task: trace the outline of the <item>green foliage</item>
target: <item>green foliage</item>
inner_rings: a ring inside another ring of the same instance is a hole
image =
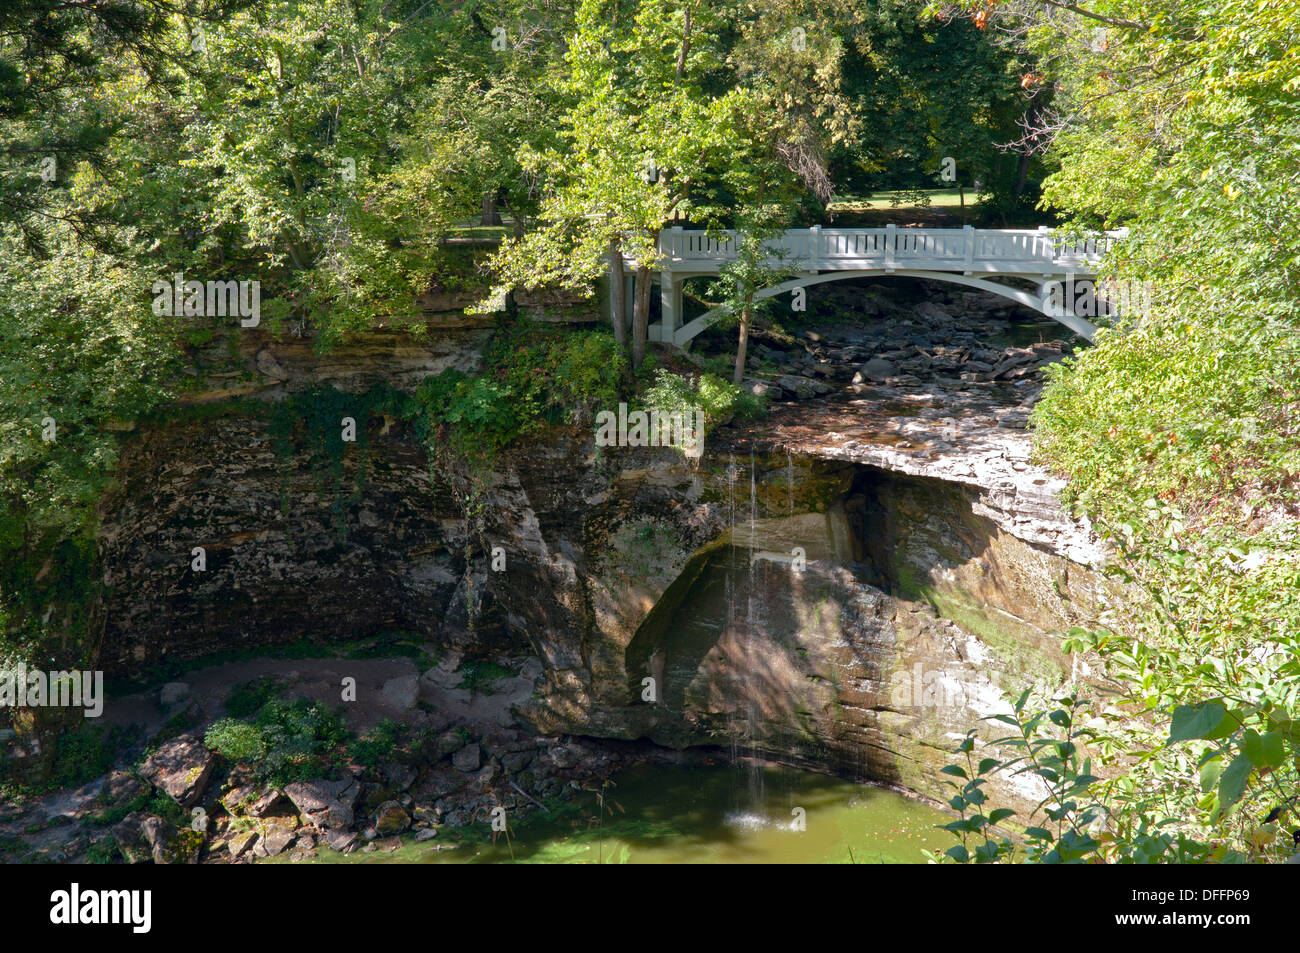
[[[513,677],[515,673],[490,660],[472,660],[463,664],[459,670],[463,676],[458,688],[470,691],[473,694],[492,694],[491,686],[496,681],[507,678]]]
[[[51,790],[80,786],[109,772],[122,748],[125,737],[124,731],[116,726],[103,726],[93,725],[67,731],[61,734],[57,741],[57,752],[48,782]]]
[[[270,701],[282,695],[284,688],[284,680],[271,676],[263,676],[259,678],[233,686],[224,703],[225,712],[232,718],[247,718],[252,716]]]
[[[644,405],[668,414],[692,414],[697,410],[703,411],[706,432],[716,426],[736,420],[754,419],[762,415],[766,408],[765,400],[713,374],[705,373],[693,379],[661,369],[655,372],[655,383],[642,394]]]
[[[1049,369],[1051,385],[1032,414],[1039,456],[1072,477],[1068,494],[1090,511],[1128,517],[1127,508],[1145,509],[1146,499],[1178,500],[1181,506],[1208,519],[1238,519],[1242,509],[1297,497],[1295,482],[1300,473],[1300,441],[1293,427],[1300,405],[1300,353],[1294,333],[1239,313],[1229,318],[1155,321],[1120,331],[1102,331],[1095,346]]]
[[[125,802],[114,802],[110,801],[106,790],[101,790],[97,803],[103,807],[89,818],[89,822],[97,827],[110,827],[118,823],[128,815],[146,807],[153,797],[153,788],[146,783],[136,796]]]
[[[252,723],[230,719],[222,719],[213,723],[205,733],[205,743],[210,749],[219,753],[233,762],[259,762],[266,756],[267,748],[261,729]]]
[[[333,769],[349,736],[339,716],[320,705],[301,699],[290,702],[272,698],[263,705],[250,722],[227,718],[215,722],[205,734],[205,744],[232,761],[245,763],[254,767],[265,782],[278,786],[323,776]]]
[[[140,270],[124,259],[79,250],[66,229],[49,233],[65,242],[48,260],[29,259],[12,233],[0,237],[0,392],[0,614],[0,657],[46,662],[57,652],[63,667],[85,662],[86,604],[94,588],[96,504],[111,483],[117,461],[117,427],[131,424],[167,396],[176,364],[169,320],[153,316],[143,293],[148,284]]]
[[[386,384],[380,384],[361,394],[350,394],[329,386],[319,386],[290,394],[278,407],[270,423],[272,441],[278,456],[286,461],[295,453],[304,456],[315,477],[319,494],[330,501],[335,533],[341,538],[347,533],[346,512],[361,499],[368,470],[371,433],[377,419],[407,417],[412,411],[412,403],[407,395]],[[347,418],[353,422],[354,440],[344,441],[344,422]],[[349,481],[345,476],[346,462],[350,458],[356,462]]]
[[[960,818],[942,826],[960,841],[932,859],[940,862],[979,863],[1018,861],[1052,864],[1092,863],[1101,860],[1124,863],[1181,863],[1241,860],[1240,856],[1222,849],[1212,853],[1209,846],[1170,828],[1177,824],[1173,819],[1158,820],[1145,812],[1111,813],[1099,796],[1101,779],[1092,773],[1092,758],[1085,754],[1086,746],[1097,737],[1086,715],[1090,702],[1072,695],[1051,700],[1032,698],[1028,690],[1016,700],[1010,713],[991,716],[989,720],[1010,726],[1014,733],[989,741],[987,750],[1008,750],[1014,757],[987,756],[976,759],[978,740],[972,730],[955,751],[963,758],[940,769],[946,783],[955,793],[948,803]],[[1015,809],[991,807],[984,787],[996,776],[1033,780],[1042,797],[1027,817],[1019,817]],[[1018,836],[998,833],[995,826],[1013,823],[1021,826]]]
[[[955,161],[955,184],[971,192],[980,183],[981,212],[995,214],[1004,228],[1010,220],[1039,223],[1042,215],[1032,210],[1042,172],[1042,159],[1001,147],[1024,137],[1023,122],[1031,122],[1051,105],[1051,84],[1021,84],[1035,69],[1035,52],[1013,44],[994,42],[967,20],[924,15],[925,0],[880,0],[862,8],[844,60],[845,93],[860,118],[861,134],[835,149],[830,157],[841,195],[847,189],[868,192],[898,190],[891,204],[930,205],[929,196],[922,190],[947,184],[940,177],[944,158]]]
[[[51,739],[53,756],[47,762],[36,764],[0,760],[0,788],[14,795],[39,795],[53,791],[85,784],[103,775],[111,769],[116,759],[131,741],[132,733],[122,727],[87,723],[76,727],[64,729]]]
[[[110,835],[105,835],[96,840],[87,850],[85,856],[85,862],[89,864],[111,864],[123,859],[115,839]]]
[[[394,756],[407,732],[408,726],[391,719],[384,719],[369,733],[364,737],[352,742],[348,749],[349,761],[372,768]]]
[[[1092,792],[1108,809],[1106,857],[1157,856],[1144,840],[1157,825],[1191,859],[1277,859],[1289,853],[1299,767],[1292,724],[1300,714],[1300,492],[1300,210],[1294,200],[1300,142],[1296,36],[1300,9],[1259,0],[1110,0],[1107,25],[1076,22],[1041,3],[993,10],[971,0],[976,16],[1012,19],[1034,50],[1052,55],[1059,103],[1073,116],[1053,142],[1059,169],[1044,184],[1044,198],[1085,227],[1128,225],[1131,235],[1104,264],[1108,278],[1149,283],[1151,303],[1099,334],[1096,345],[1053,369],[1048,389],[1033,415],[1039,459],[1069,477],[1068,496],[1115,549],[1109,572],[1125,583],[1124,602],[1066,638],[1066,651],[1096,651],[1115,694],[1095,710],[1089,743],[1108,770]],[[1127,82],[1159,62],[1160,82]]]
[[[421,382],[416,399],[425,416],[422,424],[430,442],[447,445],[462,457],[485,462],[516,438],[548,424],[558,424],[591,417],[594,408],[617,403],[627,359],[610,334],[603,331],[569,331],[521,322],[508,329],[503,329],[486,352],[484,372],[472,377],[452,368]]]

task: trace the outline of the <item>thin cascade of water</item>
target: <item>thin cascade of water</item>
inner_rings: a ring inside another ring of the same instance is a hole
[[[730,453],[727,471],[729,535],[733,542],[723,574],[724,586],[724,612],[722,629],[724,636],[727,629],[734,624],[736,615],[735,602],[735,589],[733,575],[735,545],[736,507],[735,495],[738,472],[733,453]],[[733,723],[733,718],[728,716],[728,734],[730,741],[730,759],[732,764],[739,764],[742,753],[742,743],[740,726]]]
[[[787,489],[789,509],[789,516],[794,517],[793,485],[794,483],[794,472],[792,456],[787,449]]]
[[[750,460],[749,503],[749,535],[747,553],[748,582],[746,596],[746,613],[744,637],[749,645],[753,645],[760,636],[759,627],[761,623],[756,609],[758,564],[755,558],[757,544],[757,513],[756,464],[754,451],[751,446]],[[748,782],[749,808],[756,816],[763,816],[764,775],[759,754],[759,737],[761,729],[761,713],[756,699],[751,696],[746,698],[745,712],[746,716],[745,734],[749,742],[749,759]]]

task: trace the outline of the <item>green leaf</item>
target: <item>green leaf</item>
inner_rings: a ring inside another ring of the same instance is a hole
[[[1243,741],[1244,752],[1256,768],[1275,768],[1285,761],[1285,751],[1282,733],[1278,731],[1269,732],[1262,736],[1252,730],[1246,732]]]
[[[1222,807],[1225,812],[1240,800],[1244,792],[1251,771],[1253,766],[1250,758],[1243,754],[1234,759],[1232,763],[1222,773],[1219,784],[1219,797]]]
[[[1217,788],[1223,769],[1223,763],[1221,758],[1216,757],[1202,765],[1200,772],[1200,783],[1202,792],[1208,792]]]
[[[1227,713],[1223,705],[1217,702],[1209,702],[1193,706],[1179,706],[1174,710],[1171,723],[1169,743],[1198,739],[1208,739],[1220,729],[1226,719]]]

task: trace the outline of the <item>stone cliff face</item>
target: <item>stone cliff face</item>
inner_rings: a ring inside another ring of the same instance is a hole
[[[1022,415],[1037,385],[935,386],[886,379],[818,400],[782,405],[757,429],[723,428],[696,467],[671,449],[595,448],[590,428],[560,428],[508,453],[484,484],[481,510],[467,517],[457,481],[435,473],[410,427],[379,414],[357,421],[366,438],[323,460],[317,446],[276,444],[276,413],[283,395],[325,382],[356,392],[382,380],[404,386],[445,367],[473,368],[486,330],[473,326],[439,331],[418,342],[380,334],[319,359],[300,341],[248,336],[236,345],[244,369],[197,390],[190,409],[130,437],[119,489],[106,506],[101,547],[106,581],[101,663],[114,674],[142,672],[157,663],[300,639],[329,642],[397,628],[469,656],[533,654],[544,666],[543,686],[517,709],[541,731],[654,741],[671,746],[731,746],[939,796],[935,769],[980,717],[999,709],[1000,690],[1058,682],[1074,663],[1059,656],[1057,635],[1104,604],[1109,594],[1094,566],[1103,556],[1085,527],[1061,513],[1050,476],[1030,465]],[[206,571],[192,569],[194,547],[205,549]],[[1006,790],[1003,796],[1020,803],[1033,792]],[[505,556],[504,569],[491,567],[495,547]]]

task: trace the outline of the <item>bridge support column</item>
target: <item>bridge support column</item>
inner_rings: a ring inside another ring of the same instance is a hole
[[[681,327],[682,296],[682,279],[673,275],[669,269],[664,269],[660,274],[661,314],[662,341],[673,343],[673,334]]]

